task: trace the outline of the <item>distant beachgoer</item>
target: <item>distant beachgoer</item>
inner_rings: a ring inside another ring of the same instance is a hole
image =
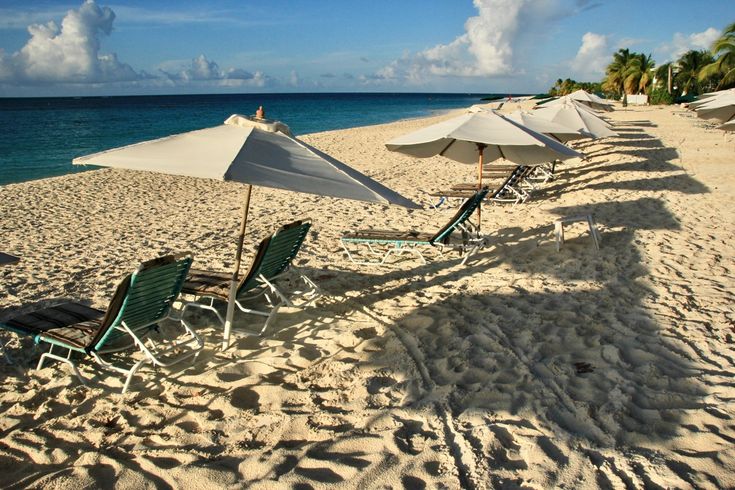
[[[255,117],[258,119],[263,119],[265,118],[265,114],[262,104],[257,110],[255,114]]]

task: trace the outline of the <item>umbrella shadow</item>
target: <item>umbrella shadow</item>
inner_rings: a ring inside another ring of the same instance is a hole
[[[615,127],[626,127],[630,126],[634,128],[637,127],[658,127],[657,123],[654,123],[649,120],[629,120],[631,121],[619,122],[615,122]],[[634,129],[629,129],[632,130]]]
[[[611,189],[620,190],[643,191],[674,191],[686,194],[704,194],[710,192],[709,188],[704,184],[690,176],[686,174],[681,174],[672,176],[640,179],[626,181],[612,182],[605,182],[589,185],[588,188],[599,190],[607,190]]]

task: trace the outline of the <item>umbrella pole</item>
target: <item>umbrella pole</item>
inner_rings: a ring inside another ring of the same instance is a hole
[[[479,155],[478,170],[478,192],[482,189],[483,169],[483,153],[486,146],[487,145],[479,144],[477,146]],[[478,230],[481,230],[481,202],[477,208],[478,226]]]
[[[232,322],[234,315],[235,304],[239,279],[239,275],[244,239],[248,216],[251,193],[252,193],[252,185],[248,183],[247,187],[244,206],[242,223],[241,224],[235,261],[235,269],[232,275],[228,300],[223,339],[222,348],[223,351],[229,347]]]

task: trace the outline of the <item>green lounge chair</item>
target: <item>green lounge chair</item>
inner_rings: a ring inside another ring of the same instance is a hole
[[[143,263],[120,283],[106,311],[102,311],[79,303],[64,303],[38,310],[23,313],[0,323],[0,327],[22,335],[33,336],[36,343],[49,343],[51,348],[39,360],[38,369],[42,368],[46,359],[53,359],[70,365],[75,375],[85,383],[71,355],[75,352],[91,356],[102,365],[126,375],[122,392],[126,393],[134,373],[147,362],[159,366],[167,367],[199,353],[204,344],[197,334],[181,321],[185,334],[183,338],[157,343],[148,334],[158,329],[158,323],[168,318],[178,320],[170,315],[172,306],[178,296],[192,261],[191,255],[187,253],[157,258]],[[145,355],[130,368],[116,365],[106,359],[105,355],[123,351],[135,346]],[[67,351],[64,357],[54,353],[54,347]]]
[[[312,224],[307,220],[299,220],[282,227],[261,242],[250,268],[240,281],[237,290],[235,304],[242,312],[266,317],[265,323],[257,335],[262,335],[271,323],[282,306],[297,307],[287,293],[279,284],[289,271],[295,272],[308,289],[304,291],[292,291],[291,295],[298,295],[306,299],[307,305],[323,295],[318,286],[291,263],[298,253]],[[181,292],[193,296],[198,300],[205,299],[208,303],[189,302],[185,305],[182,314],[189,308],[198,308],[214,312],[224,329],[225,320],[214,306],[215,300],[228,301],[232,274],[228,273],[191,269]],[[262,304],[250,308],[246,305],[260,299]]]
[[[435,233],[430,233],[411,231],[407,232],[380,230],[368,230],[346,233],[341,238],[341,243],[349,258],[354,264],[385,265],[391,255],[400,255],[407,253],[415,255],[424,263],[428,263],[421,249],[433,249],[438,251],[441,255],[445,249],[458,250],[464,257],[462,265],[485,245],[485,239],[479,232],[477,228],[469,219],[488,193],[488,188],[486,187],[474,193],[464,203],[450,221]],[[371,260],[360,260],[357,251],[361,245],[366,246],[369,253],[375,258]],[[356,247],[350,251],[350,246]],[[381,246],[382,250],[376,248]]]

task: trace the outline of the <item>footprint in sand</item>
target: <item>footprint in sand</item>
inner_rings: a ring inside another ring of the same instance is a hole
[[[248,387],[240,387],[233,390],[231,397],[231,403],[235,408],[258,411],[260,406],[260,397],[258,393]]]
[[[396,380],[391,377],[383,376],[377,376],[372,378],[368,381],[367,388],[368,393],[372,395],[379,393],[392,386],[396,383]]]
[[[434,432],[423,430],[423,422],[419,421],[405,420],[400,421],[404,424],[394,434],[395,441],[398,447],[402,452],[414,455],[420,454],[425,448],[429,440],[434,440],[439,438]]]

